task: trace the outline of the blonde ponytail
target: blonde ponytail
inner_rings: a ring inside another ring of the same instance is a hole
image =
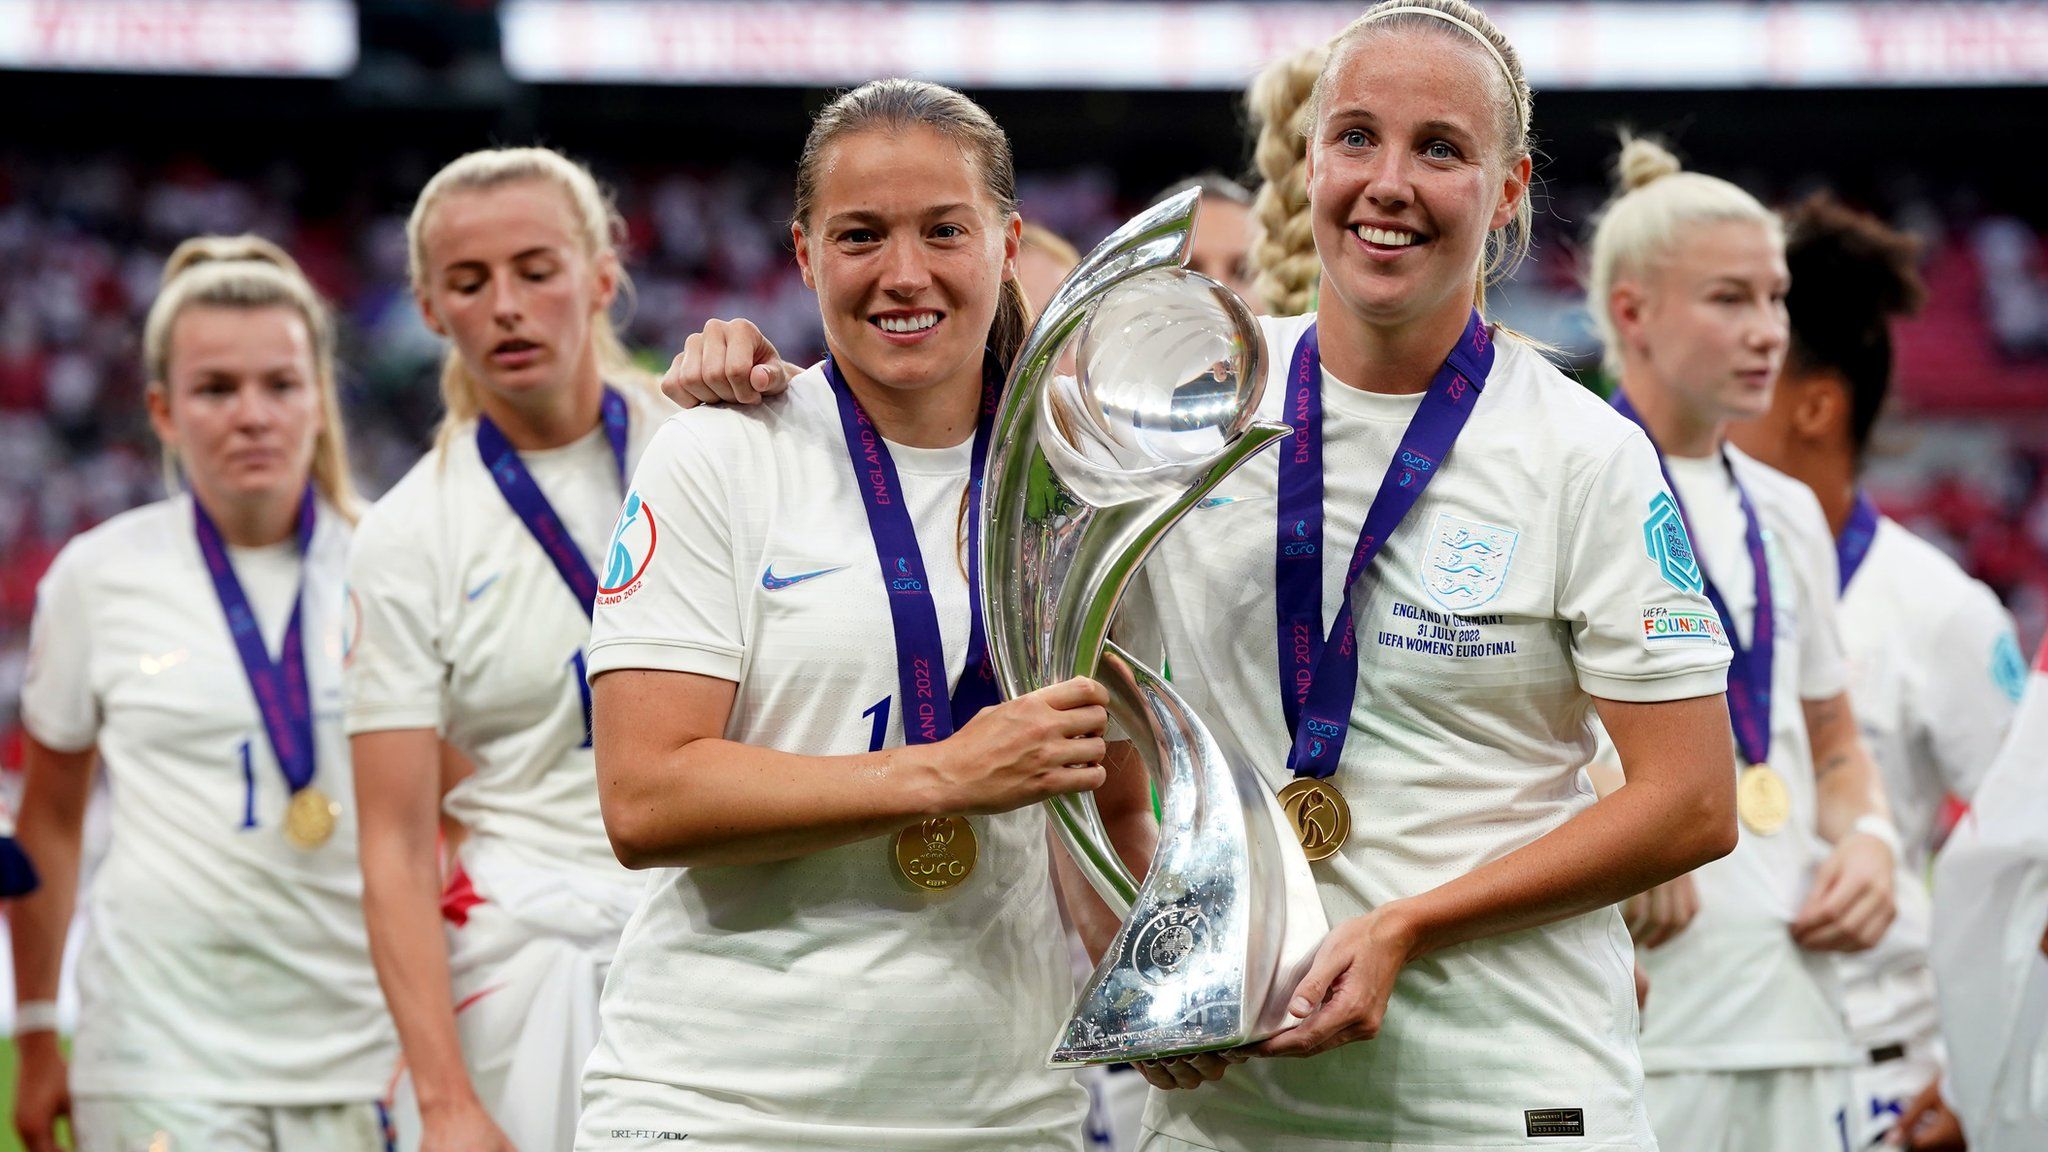
[[[151,388],[167,388],[171,370],[172,336],[177,318],[189,307],[202,306],[247,310],[278,307],[295,310],[305,324],[313,346],[314,377],[323,422],[315,440],[309,479],[320,496],[352,523],[360,506],[352,480],[337,387],[332,318],[327,306],[290,256],[274,243],[254,235],[195,237],[180,244],[166,262],[158,293],[145,320],[143,340],[145,376]],[[167,445],[163,447],[166,487],[177,488],[178,470],[174,451]]]

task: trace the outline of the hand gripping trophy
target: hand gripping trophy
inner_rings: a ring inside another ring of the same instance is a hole
[[[1112,717],[1139,749],[1162,802],[1161,840],[1141,886],[1118,859],[1089,793],[1050,801],[1055,829],[1090,883],[1124,922],[1050,1054],[1053,1065],[1131,1061],[1233,1047],[1272,1035],[1291,1023],[1286,1004],[1328,928],[1307,858],[1291,823],[1244,753],[1203,722],[1161,676],[1108,639],[1119,602],[1153,545],[1239,465],[1288,432],[1285,425],[1254,420],[1264,380],[1263,338],[1246,304],[1222,285],[1184,269],[1200,192],[1192,190],[1133,218],[1088,255],[1050,300],[1017,359],[998,417],[982,504],[982,582],[994,663],[1004,692],[1013,697],[1074,675],[1091,675],[1110,689]]]

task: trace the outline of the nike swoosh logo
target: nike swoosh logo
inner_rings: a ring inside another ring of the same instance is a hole
[[[490,587],[498,581],[502,573],[492,575],[465,593],[467,600],[473,602],[486,592]]]
[[[764,589],[770,591],[778,591],[812,579],[842,571],[847,566],[838,566],[785,577],[779,577],[775,575],[771,564],[762,576],[761,584]]]
[[[1234,503],[1238,498],[1231,496],[1212,496],[1199,501],[1195,508],[1204,509]]]

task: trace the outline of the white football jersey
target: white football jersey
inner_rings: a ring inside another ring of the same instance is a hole
[[[1068,1011],[1074,988],[1050,886],[1044,815],[1036,807],[973,819],[979,861],[967,880],[944,892],[916,891],[895,873],[892,834],[770,864],[660,870],[627,928],[602,998],[600,1041],[587,1067],[581,1148],[630,1148],[619,1137],[682,1132],[710,1147],[768,1152],[800,1147],[923,1150],[1078,1149],[1086,1100],[1070,1072],[1046,1069],[1045,1057]],[[784,399],[755,407],[695,408],[667,422],[640,469],[614,544],[631,581],[600,597],[591,644],[591,675],[627,668],[688,672],[736,682],[727,739],[812,756],[851,754],[904,743],[895,636],[882,573],[829,384],[817,366],[797,377]],[[938,450],[889,445],[929,576],[951,686],[964,666],[970,619],[960,516],[972,442]]]
[[[1846,689],[1846,676],[1835,612],[1837,578],[1833,537],[1813,495],[1804,485],[1729,447],[1726,467],[1719,458],[1667,458],[1666,465],[1690,522],[1702,565],[1723,595],[1732,619],[1726,622],[1746,644],[1753,638],[1757,591],[1731,466],[1761,520],[1775,620],[1769,758],[1790,796],[1790,816],[1780,831],[1763,836],[1742,825],[1735,851],[1692,872],[1701,912],[1678,938],[1639,954],[1652,986],[1641,1039],[1644,1064],[1650,1072],[1725,1071],[1836,1065],[1851,1061],[1836,954],[1803,951],[1793,943],[1788,929],[1808,894],[1814,869],[1831,848],[1816,832],[1816,788],[1802,701],[1831,699]]]
[[[1489,379],[1448,459],[1358,584],[1355,608],[1360,651],[1358,690],[1334,783],[1350,803],[1352,832],[1337,855],[1313,865],[1331,924],[1436,887],[1542,837],[1592,804],[1593,698],[1652,703],[1719,694],[1729,655],[1690,579],[1683,529],[1665,532],[1667,497],[1652,449],[1637,429],[1522,343],[1503,338]],[[1379,1036],[1306,1060],[1252,1060],[1198,1091],[1154,1093],[1146,1124],[1197,1147],[1233,1150],[1372,1148],[1497,1149],[1531,1140],[1561,1146],[1648,1146],[1628,932],[1612,907],[1530,930],[1474,941],[1416,960],[1401,971]],[[1253,756],[1272,789],[1289,783],[1275,602],[1277,457],[1285,443],[1254,458],[1190,511],[1148,560],[1126,609],[1135,634],[1160,628],[1175,684],[1197,712]],[[1322,552],[1324,628],[1335,618],[1354,541],[1421,395],[1380,395],[1325,376],[1322,387],[1326,534]],[[1280,419],[1293,349],[1312,318],[1261,319],[1272,363],[1260,413]]]
[[[1949,1052],[1949,1073],[1943,1092],[1963,1122],[1973,1148],[1999,1152],[2019,1152],[2048,1146],[2048,962],[2040,948],[2048,922],[2048,644],[2042,645],[2005,742],[1975,794],[1975,800],[1935,862],[1931,957],[1938,979],[1943,1032]]]
[[[387,1081],[397,1051],[368,952],[363,922],[352,780],[341,720],[342,576],[350,533],[346,520],[323,504],[304,564],[294,543],[229,552],[270,654],[277,657],[303,572],[303,649],[315,724],[315,785],[343,807],[330,840],[311,852],[292,847],[281,830],[289,795],[199,547],[190,496],[178,496],[125,513],[69,542],[40,584],[21,714],[34,738],[60,752],[96,748],[110,786],[112,831],[107,855],[84,898],[89,926],[77,972],[82,1007],[71,1062],[71,1090],[80,1095],[176,1096],[230,1103],[288,1105],[374,1099]]]
[[[449,792],[444,806],[476,842],[508,847],[541,866],[572,866],[625,878],[606,837],[599,813],[585,671],[589,619],[554,564],[498,490],[479,454],[472,425],[466,425],[443,447],[429,452],[363,517],[349,559],[349,592],[354,621],[347,662],[348,732],[434,728],[475,763],[476,772]],[[605,544],[624,495],[607,435],[600,426],[575,443],[518,455],[602,583],[606,574]],[[642,388],[624,388],[630,407],[628,473],[671,406]]]
[[[1859,1047],[1876,1048],[1933,1032],[1936,1014],[1932,984],[1926,977],[1930,906],[1927,883],[1931,841],[1942,803],[1951,792],[1967,800],[1974,794],[2006,733],[2027,672],[2009,614],[1989,588],[1964,573],[1954,561],[1889,518],[1882,518],[1863,563],[1840,598],[1839,616],[1848,657],[1850,696],[1863,738],[1881,771],[1904,846],[1896,886],[1898,915],[1884,939],[1873,949],[1843,956],[1850,1022]]]

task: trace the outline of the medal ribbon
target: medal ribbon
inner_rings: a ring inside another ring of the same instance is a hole
[[[945,656],[940,628],[926,569],[896,467],[881,436],[860,405],[829,355],[824,368],[838,405],[844,438],[889,596],[897,656],[904,734],[909,745],[943,741],[977,712],[999,701],[981,610],[979,493],[983,482],[1001,382],[990,357],[985,363],[982,397],[972,449],[968,499],[968,575],[971,621],[969,643],[962,675],[950,698],[938,694],[945,681]]]
[[[1839,590],[1845,592],[1851,580],[1866,558],[1878,527],[1880,514],[1868,495],[1859,488],[1856,493],[1849,518],[1837,542]]]
[[[304,567],[277,661],[270,659],[258,622],[232,566],[226,543],[199,500],[193,500],[196,537],[273,751],[291,792],[295,793],[310,784],[315,772],[314,729],[303,650],[302,623]],[[299,556],[305,557],[314,533],[316,500],[310,485],[300,500],[295,536]]]
[[[487,415],[479,417],[475,443],[491,476],[505,500],[549,558],[587,616],[591,616],[599,584],[594,571],[512,445]],[[601,403],[601,421],[615,460],[621,492],[625,489],[630,411],[622,394],[606,385]]]
[[[1735,489],[1745,522],[1745,543],[1754,575],[1755,603],[1752,634],[1748,645],[1742,641],[1729,607],[1703,561],[1700,566],[1705,594],[1722,621],[1732,655],[1726,696],[1736,743],[1747,766],[1768,763],[1774,651],[1773,595],[1759,517],[1750,498],[1721,450],[1716,451]],[[1689,537],[1698,541],[1678,489],[1665,465],[1663,451],[1651,436],[1666,483]],[[1649,433],[1641,418],[1622,392],[1615,392],[1613,408]]]
[[[1284,443],[1279,467],[1275,577],[1279,659],[1284,714],[1294,737],[1287,766],[1298,777],[1327,778],[1335,772],[1348,731],[1359,678],[1352,589],[1442,465],[1473,410],[1496,357],[1490,332],[1475,309],[1449,356],[1439,368],[1404,433],[1365,518],[1345,578],[1345,592],[1327,637],[1322,628],[1324,481],[1322,454],[1322,377],[1317,329],[1312,325],[1298,341],[1290,369],[1287,416],[1294,432]]]

